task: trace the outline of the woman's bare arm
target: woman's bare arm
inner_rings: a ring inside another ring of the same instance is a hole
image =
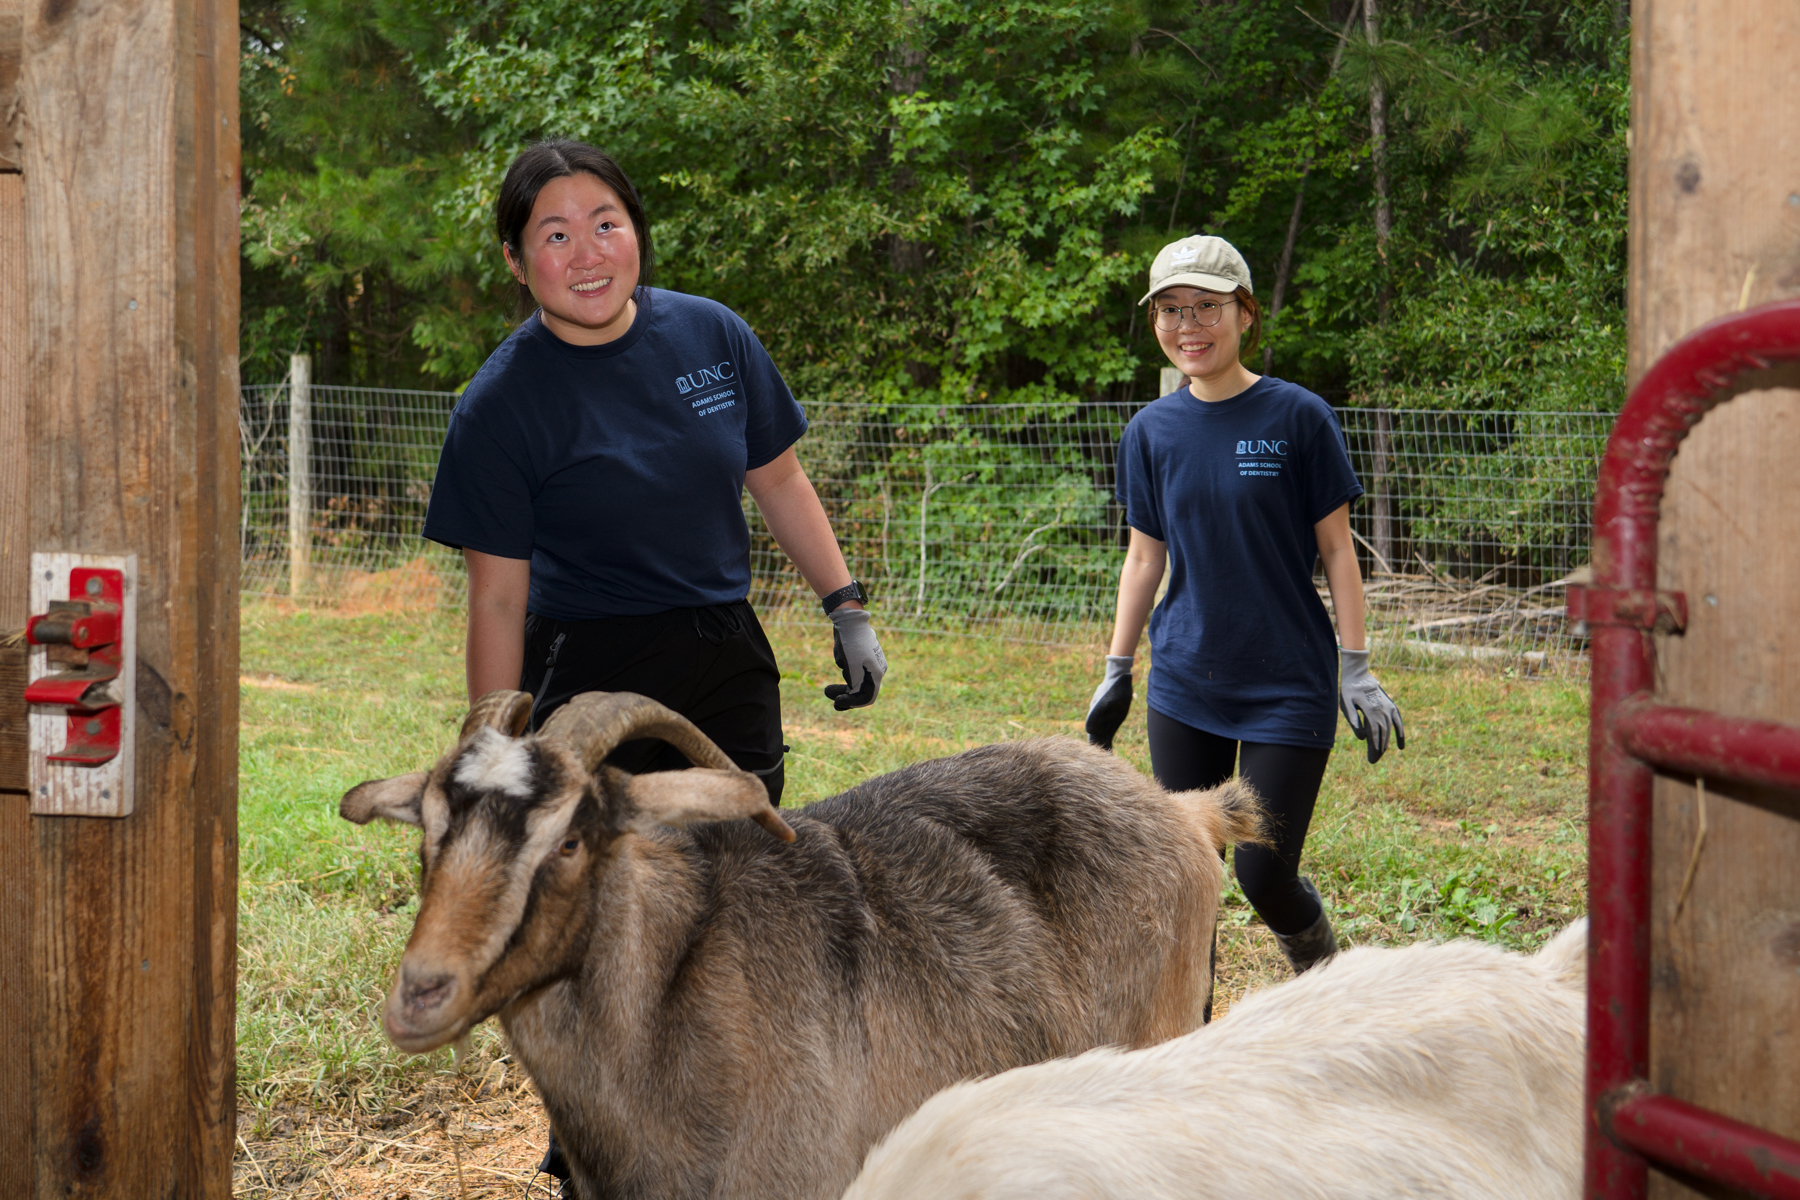
[[[505,558],[465,549],[468,578],[468,613],[465,668],[468,696],[471,703],[492,690],[519,688],[524,654],[524,626],[529,592],[530,560]]]
[[[1115,656],[1127,657],[1134,656],[1145,622],[1154,602],[1166,565],[1166,543],[1132,527],[1126,559],[1119,580],[1114,630],[1108,653]]]
[[[746,472],[745,484],[776,541],[820,598],[849,584],[852,578],[817,494],[791,446],[772,462]],[[846,607],[862,607],[856,601],[846,601]]]
[[[1315,533],[1333,605],[1340,644],[1345,649],[1361,651],[1366,648],[1365,605],[1361,574],[1353,542],[1346,503],[1315,524]]]

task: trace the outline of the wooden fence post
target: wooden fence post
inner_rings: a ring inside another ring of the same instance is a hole
[[[1391,473],[1393,417],[1392,409],[1380,408],[1375,411],[1376,416],[1371,463],[1371,477],[1369,481],[1370,503],[1371,543],[1374,560],[1370,571],[1390,569],[1395,560],[1394,550]]]
[[[310,399],[311,360],[309,354],[290,355],[289,387],[290,405],[287,449],[288,507],[288,530],[291,596],[300,596],[309,588],[311,575],[311,523],[313,507],[312,464],[312,423]]]
[[[27,791],[27,713],[23,698],[26,670],[25,646],[0,645],[0,1196],[28,1196],[31,1185],[31,1107],[30,1004],[31,865],[29,801]],[[21,22],[17,0],[0,0],[0,449],[0,510],[0,636],[22,629],[27,616],[27,575],[19,565],[29,561],[27,534],[29,455],[19,451],[25,444],[26,407],[25,362],[18,350],[26,337],[23,193],[12,126],[4,120],[17,94]]]
[[[1800,8],[1790,0],[1724,0],[1706,5],[1640,0],[1634,5],[1630,255],[1630,377],[1633,382],[1679,337],[1730,311],[1800,295],[1800,97],[1792,83],[1792,49],[1800,43]],[[1800,1076],[1793,1047],[1800,945],[1800,794],[1707,781],[1703,796],[1691,779],[1663,775],[1654,785],[1650,1083],[1659,1091],[1792,1138],[1800,1138]],[[1800,391],[1769,388],[1732,398],[1699,422],[1674,459],[1661,508],[1658,587],[1686,593],[1690,624],[1684,636],[1659,637],[1660,702],[1800,725],[1800,478]],[[1687,1197],[1702,1194],[1652,1171],[1650,1196]]]
[[[30,816],[7,768],[14,690],[0,698],[0,1117],[0,1196],[25,1198],[142,1197],[224,1200],[231,1194],[234,1117],[238,491],[237,381],[238,27],[235,0],[110,0],[106,3],[0,1],[0,173],[0,221],[0,633],[21,625],[30,553],[136,554],[139,563],[135,812],[123,817]]]

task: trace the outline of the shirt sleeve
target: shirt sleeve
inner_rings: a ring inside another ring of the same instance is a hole
[[[507,453],[498,442],[461,408],[452,415],[431,491],[423,535],[446,546],[515,559],[531,559],[535,540],[532,481],[516,455]]]
[[[1152,465],[1142,423],[1135,418],[1127,427],[1121,439],[1116,465],[1117,499],[1125,509],[1127,525],[1159,541],[1166,541],[1157,496],[1157,481]]]
[[[809,426],[806,416],[763,345],[746,323],[737,317],[738,335],[742,348],[739,357],[741,386],[746,408],[745,429],[746,469],[754,469],[772,462],[797,441]]]
[[[1336,414],[1320,401],[1309,443],[1304,465],[1304,479],[1308,522],[1315,524],[1340,506],[1364,494],[1364,489],[1356,477],[1349,457],[1346,440]]]

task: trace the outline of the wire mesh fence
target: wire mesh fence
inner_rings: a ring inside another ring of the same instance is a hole
[[[872,592],[887,629],[982,633],[1047,643],[1094,643],[1110,620],[1127,529],[1113,494],[1118,437],[1141,404],[815,406],[799,455],[825,504],[852,570]],[[1428,653],[1575,658],[1584,647],[1563,623],[1562,579],[1586,560],[1595,470],[1613,419],[1609,413],[1476,412],[1348,408],[1339,411],[1356,471],[1369,492],[1352,512],[1376,635]],[[289,389],[275,385],[243,390],[243,584],[246,595],[294,597],[351,608],[460,603],[464,582],[459,557],[419,537],[440,445],[456,395],[322,386],[311,388],[309,577],[295,572],[289,534]],[[814,617],[811,594],[745,500],[752,536],[752,600],[770,621]]]
[[[455,603],[463,589],[461,558],[420,538],[438,454],[457,394],[313,385],[310,389],[309,447],[301,455],[310,459],[311,501],[305,570],[296,571],[290,543],[289,469],[298,448],[290,440],[290,390],[285,384],[242,388],[240,409],[242,586],[245,596],[295,596],[336,604]]]

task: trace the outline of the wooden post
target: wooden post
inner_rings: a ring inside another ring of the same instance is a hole
[[[1633,381],[1677,338],[1723,313],[1800,294],[1800,95],[1792,84],[1792,48],[1800,43],[1800,8],[1790,0],[1725,0],[1707,5],[1641,0],[1633,6],[1633,150],[1631,180],[1630,374]],[[1704,795],[1687,779],[1659,778],[1655,790],[1650,1081],[1655,1089],[1792,1138],[1800,1138],[1800,1067],[1795,1045],[1800,955],[1800,794],[1706,783]],[[1664,701],[1736,715],[1800,724],[1800,477],[1800,392],[1770,389],[1744,395],[1718,408],[1693,430],[1674,461],[1662,507],[1658,586],[1685,592],[1691,621],[1685,636],[1658,639]],[[1652,1172],[1652,1196],[1684,1197],[1702,1194]]]
[[[17,133],[17,146],[0,136],[0,210],[0,631],[17,626],[30,552],[136,554],[139,563],[135,812],[120,818],[20,815],[23,796],[0,796],[4,910],[0,922],[0,1039],[26,1033],[27,1052],[0,1044],[0,1194],[11,1197],[229,1197],[234,1118],[238,448],[236,382],[238,169],[236,4],[229,0],[0,1],[0,132]],[[7,28],[17,29],[17,96],[4,75]],[[1,743],[12,696],[0,700]]]
[[[27,660],[23,645],[0,645],[0,1196],[29,1195],[31,1150],[30,966],[29,955],[32,909],[29,801],[27,791],[27,716],[23,696]],[[0,637],[22,630],[27,614],[27,575],[14,565],[28,562],[26,530],[29,455],[17,451],[25,444],[26,405],[25,361],[16,351],[26,340],[23,197],[13,125],[5,119],[16,97],[21,46],[21,17],[17,0],[0,0],[0,452],[0,489],[0,602]]]
[[[1375,561],[1370,570],[1389,570],[1395,559],[1394,550],[1391,475],[1393,412],[1385,407],[1375,410],[1375,425],[1371,461],[1371,475],[1369,483],[1371,524],[1371,544]]]
[[[289,390],[290,402],[287,466],[288,490],[288,523],[291,597],[303,594],[310,584],[311,518],[313,507],[312,466],[311,452],[312,426],[310,399],[310,355],[297,354],[290,356]]]

